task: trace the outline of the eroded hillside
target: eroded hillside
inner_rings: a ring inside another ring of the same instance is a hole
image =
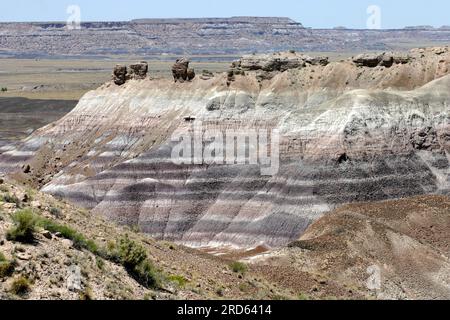
[[[450,51],[445,48],[415,49],[408,53],[391,53],[362,55],[340,62],[330,62],[324,57],[310,57],[293,52],[269,55],[251,55],[234,62],[226,74],[210,74],[206,72],[190,81],[152,80],[131,78],[121,85],[110,82],[84,96],[74,110],[62,119],[34,133],[20,147],[0,154],[0,167],[16,179],[41,188],[45,192],[66,198],[122,225],[137,226],[153,237],[204,248],[228,247],[246,249],[258,246],[281,247],[299,238],[310,224],[327,212],[345,203],[391,199],[426,194],[448,194],[450,188],[449,171],[449,153]],[[228,129],[243,132],[278,129],[280,161],[278,170],[272,175],[262,175],[260,166],[245,164],[212,165],[204,162],[179,165],[173,161],[174,134],[190,135],[200,123],[201,131],[224,132]]]

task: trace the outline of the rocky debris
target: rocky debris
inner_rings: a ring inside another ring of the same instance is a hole
[[[410,62],[412,58],[409,54],[399,53],[389,52],[391,53],[374,54],[370,53],[371,54],[361,54],[356,56],[352,58],[353,63],[361,67],[366,67],[373,68],[379,66],[381,66],[389,68],[395,64],[405,64]]]
[[[232,63],[228,73],[228,81],[234,81],[234,75],[245,75],[245,72],[257,72],[257,79],[260,81],[273,79],[272,78],[276,75],[291,69],[300,69],[305,67],[308,65],[317,65],[326,66],[329,62],[328,57],[312,57],[292,51],[288,52],[284,52],[271,54],[251,55],[245,55],[240,59]]]
[[[121,85],[125,84],[125,83],[127,79],[127,67],[123,65],[116,65],[113,71],[113,80],[115,84],[120,86]]]
[[[178,58],[172,68],[172,72],[173,76],[175,82],[183,82],[187,80],[190,81],[194,79],[195,77],[195,73],[194,69],[188,67],[190,63],[189,59],[185,58],[180,58],[179,60]]]
[[[440,148],[439,145],[436,130],[432,127],[427,127],[425,128],[416,130],[416,131],[411,134],[411,139],[410,139],[414,149],[419,150],[431,150]]]
[[[142,80],[146,78],[148,71],[148,63],[144,61],[139,62],[141,63],[131,64],[129,68],[130,70],[130,78],[133,79],[138,80]]]
[[[316,65],[325,66],[329,64],[329,58],[324,56],[310,57],[306,56],[305,61],[308,64],[312,65]]]
[[[207,70],[203,70],[201,75],[200,78],[200,79],[205,80],[209,80],[213,78],[214,76],[214,75],[211,71]]]

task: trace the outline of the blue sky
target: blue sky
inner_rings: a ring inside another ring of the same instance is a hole
[[[435,26],[450,25],[450,1],[446,0],[302,0],[196,0],[72,0],[2,0],[2,8],[0,12],[0,21],[65,21],[68,16],[66,12],[67,7],[74,4],[80,6],[82,21],[115,20],[129,20],[137,18],[197,17],[223,17],[249,15],[256,16],[286,16],[294,19],[309,27],[320,28],[327,28],[337,26],[344,26],[354,28],[365,28],[368,17],[366,10],[369,5],[378,5],[381,9],[381,28],[399,28],[412,25],[431,25]]]

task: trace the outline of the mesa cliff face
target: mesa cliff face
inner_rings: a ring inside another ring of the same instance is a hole
[[[232,65],[228,74],[194,78],[191,82],[175,83],[171,80],[130,80],[119,87],[111,82],[85,95],[74,110],[62,119],[36,132],[17,148],[0,154],[0,170],[9,172],[17,179],[33,183],[46,192],[67,198],[119,223],[138,226],[150,235],[198,247],[228,246],[246,248],[261,245],[279,247],[297,239],[311,223],[333,208],[343,203],[389,199],[429,193],[449,194],[450,104],[450,53],[448,48],[413,49],[408,55],[359,56],[347,61],[330,63],[322,58],[316,59],[295,53],[245,57]],[[175,142],[171,139],[174,134],[189,133],[199,123],[208,130],[222,132],[228,129],[242,131],[278,129],[280,136],[279,144],[280,160],[279,170],[272,176],[263,176],[259,166],[247,164],[221,165],[197,164],[175,164],[171,157]]]

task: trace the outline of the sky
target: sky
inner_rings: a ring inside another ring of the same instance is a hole
[[[307,27],[320,28],[330,28],[338,26],[344,26],[350,28],[366,28],[370,14],[367,13],[367,8],[372,5],[377,5],[380,9],[379,21],[381,29],[398,28],[416,25],[431,25],[437,27],[444,25],[450,25],[450,1],[445,0],[299,0],[157,0],[15,0],[2,0],[2,8],[0,12],[0,21],[4,22],[17,21],[66,21],[70,15],[66,12],[69,5],[79,5],[82,21],[121,21],[142,18],[177,18],[251,16],[280,16],[292,18]]]

